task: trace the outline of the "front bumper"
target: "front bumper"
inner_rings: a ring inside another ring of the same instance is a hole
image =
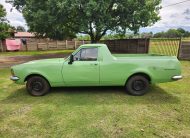
[[[16,76],[12,76],[11,75],[10,80],[14,81],[18,81],[20,79]]]
[[[180,75],[181,76],[173,76],[172,79],[173,80],[177,81],[178,80],[182,79],[184,77]]]

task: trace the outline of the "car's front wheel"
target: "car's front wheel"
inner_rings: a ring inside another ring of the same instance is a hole
[[[149,81],[145,76],[137,75],[136,76],[132,76],[127,82],[125,86],[126,87],[126,91],[130,94],[134,96],[141,96],[145,94],[149,89],[150,82]]]
[[[30,95],[35,96],[42,96],[48,93],[50,88],[50,86],[46,79],[42,78],[44,77],[36,76],[31,76],[31,77],[27,79],[26,87],[28,92],[29,92]]]

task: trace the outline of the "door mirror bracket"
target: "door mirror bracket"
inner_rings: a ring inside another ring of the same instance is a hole
[[[74,57],[71,53],[68,64],[72,64],[74,61]]]

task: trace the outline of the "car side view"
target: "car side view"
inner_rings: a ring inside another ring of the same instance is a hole
[[[87,44],[81,46],[76,50],[67,58],[62,58],[39,60],[33,61],[11,67],[11,72],[12,74],[11,79],[18,84],[26,84],[26,88],[29,93],[34,96],[40,96],[44,95],[49,92],[51,87],[63,87],[86,86],[124,86],[127,92],[132,95],[136,96],[140,96],[145,94],[148,90],[150,84],[170,82],[182,79],[180,63],[176,57],[146,54],[111,54],[108,48],[105,44]]]

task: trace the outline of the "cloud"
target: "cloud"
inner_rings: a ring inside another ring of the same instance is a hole
[[[190,15],[190,9],[189,8],[187,9],[183,12],[183,15]]]
[[[176,5],[170,6],[168,6],[169,5],[183,1],[181,0],[174,0],[170,1],[166,0],[162,0],[162,7],[163,7],[160,12],[161,20],[157,22],[157,23],[150,27],[143,28],[139,31],[143,32],[143,31],[147,32],[151,31],[155,33],[156,32],[163,31],[167,30],[171,28],[178,28],[180,27],[185,29],[189,31],[190,31],[190,21],[189,19],[190,17],[188,16],[190,12],[189,5],[190,5],[190,1]]]

